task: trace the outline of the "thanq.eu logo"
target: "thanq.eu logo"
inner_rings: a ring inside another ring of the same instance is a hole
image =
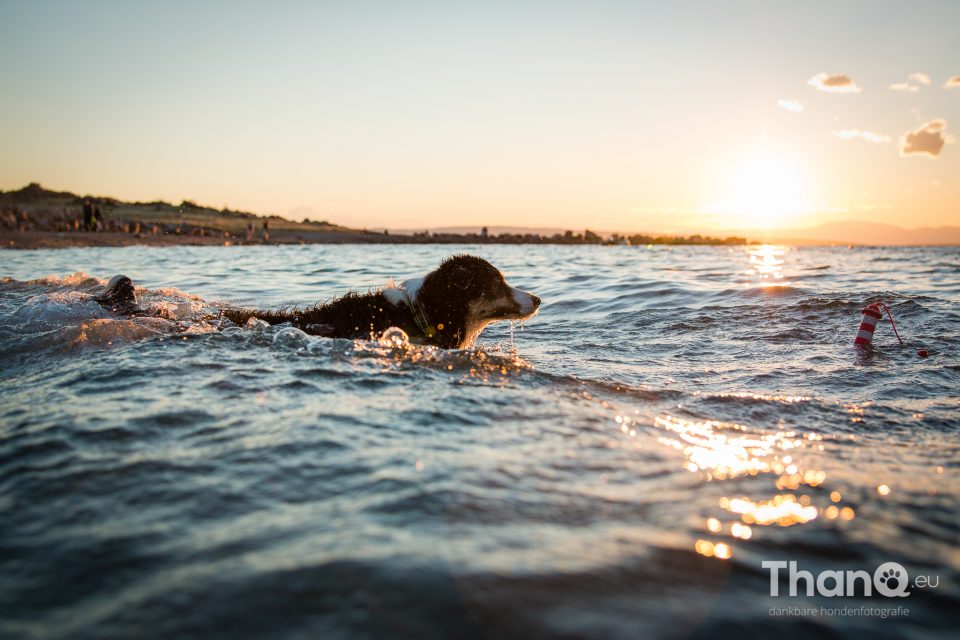
[[[787,569],[788,596],[797,596],[801,583],[807,596],[819,595],[825,597],[852,596],[856,595],[871,596],[873,592],[886,597],[909,597],[911,588],[936,588],[939,583],[939,576],[916,576],[912,583],[905,567],[897,562],[886,562],[877,567],[872,574],[864,570],[850,571],[827,570],[819,572],[815,577],[810,571],[798,570],[796,561],[762,561],[761,566],[770,570],[770,596],[780,596],[781,569]]]

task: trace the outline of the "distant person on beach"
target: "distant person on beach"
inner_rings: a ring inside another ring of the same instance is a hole
[[[104,221],[101,213],[100,206],[93,207],[93,219],[96,231],[99,232],[103,231],[104,225]]]
[[[254,226],[252,222],[248,222],[246,237],[247,242],[252,242],[254,235]]]
[[[83,231],[91,231],[93,224],[93,210],[92,206],[89,201],[84,201],[83,208]]]
[[[263,225],[263,241],[265,242],[269,242],[269,224],[267,220],[264,220]]]

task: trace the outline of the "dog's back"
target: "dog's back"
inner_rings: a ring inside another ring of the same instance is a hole
[[[374,337],[391,327],[399,327],[412,336],[417,328],[409,307],[391,302],[383,292],[364,294],[350,293],[342,297],[326,303],[303,309],[265,311],[241,308],[226,308],[221,315],[242,327],[253,317],[272,325],[288,323],[309,334],[327,337],[358,339]]]

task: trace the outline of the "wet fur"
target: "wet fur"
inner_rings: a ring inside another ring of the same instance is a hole
[[[306,308],[263,310],[240,308],[225,308],[222,313],[224,317],[239,325],[244,325],[253,317],[272,325],[289,323],[309,334],[328,337],[355,338],[368,338],[379,333],[392,326],[399,327],[409,334],[416,334],[418,330],[413,315],[407,307],[393,305],[381,292],[367,294],[349,293],[341,298]]]
[[[490,322],[503,319],[517,319],[534,314],[541,301],[536,296],[510,287],[498,270],[485,260],[469,255],[451,256],[421,280],[408,280],[404,289],[391,288],[366,294],[350,293],[338,299],[306,308],[263,310],[240,308],[223,308],[221,316],[242,327],[253,317],[273,325],[288,323],[309,334],[337,338],[362,339],[379,337],[388,328],[397,327],[419,342],[445,348],[461,348],[470,345]],[[128,277],[120,275],[113,278],[96,301],[114,314],[131,316],[145,313],[138,305],[134,284]]]
[[[418,341],[444,348],[457,348],[470,345],[490,322],[500,319],[522,318],[521,307],[500,272],[487,261],[474,256],[458,255],[447,259],[434,271],[424,277],[415,293],[416,301],[425,313],[428,324],[426,333],[418,326],[413,311],[403,302],[396,303],[382,291],[365,294],[351,293],[326,303],[303,309],[282,310],[224,309],[223,316],[239,325],[244,325],[253,317],[271,324],[289,323],[307,333],[321,336],[352,339],[378,337],[389,327],[398,327]],[[539,304],[539,297],[524,294],[531,298],[528,316],[534,312]]]

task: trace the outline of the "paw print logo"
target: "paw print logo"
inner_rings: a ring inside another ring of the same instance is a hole
[[[882,573],[879,581],[889,588],[895,591],[899,588],[901,577],[901,573],[895,569],[891,569],[883,572]]]
[[[910,595],[908,591],[909,579],[906,569],[900,564],[896,562],[888,562],[878,566],[873,575],[874,588],[879,594],[888,597],[906,597]]]

